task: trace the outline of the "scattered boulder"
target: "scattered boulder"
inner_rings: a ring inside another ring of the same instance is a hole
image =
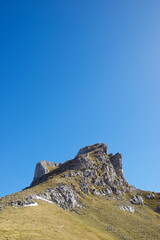
[[[160,205],[158,205],[157,207],[156,205],[155,212],[160,213]]]
[[[131,203],[137,205],[143,205],[144,203],[144,201],[142,197],[137,195],[136,196],[132,196],[132,198],[130,200]]]
[[[134,213],[135,211],[134,207],[130,206],[132,205],[126,204],[128,205],[119,206],[119,210],[120,209],[124,211],[127,211],[131,213]]]
[[[97,196],[101,194],[96,190],[96,189],[92,189],[91,191],[94,196]]]
[[[155,199],[155,197],[153,193],[148,193],[150,194],[146,195],[146,198],[149,199]]]
[[[117,231],[112,225],[108,225],[107,227],[107,231],[111,231],[116,232]]]
[[[9,203],[9,206],[11,206],[15,208],[19,207],[23,207],[33,205],[31,206],[36,206],[37,204],[33,199],[31,196],[25,199],[26,200],[21,200],[13,201]]]
[[[106,188],[108,187],[104,188],[103,187],[100,191],[100,192],[102,195],[111,196],[113,193],[110,187]]]
[[[112,190],[114,194],[120,197],[121,195],[122,197],[122,190],[117,187],[116,186],[115,184],[113,188],[112,186]]]

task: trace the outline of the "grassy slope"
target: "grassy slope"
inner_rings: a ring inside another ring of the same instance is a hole
[[[49,240],[53,239],[60,240],[65,240],[75,239],[79,240],[82,239],[86,240],[91,239],[95,240],[98,239],[113,239],[110,234],[103,232],[93,226],[90,226],[90,224],[85,224],[81,218],[77,218],[76,214],[72,214],[68,212],[63,210],[55,205],[39,200],[39,207],[29,207],[21,208],[17,209],[9,208],[2,213],[0,217],[0,239],[19,240],[21,239],[26,240]]]
[[[54,239],[59,240],[61,239],[66,240],[77,240],[82,239],[87,240],[91,239],[96,240],[111,240],[122,239],[121,234],[132,240],[146,239],[151,240],[151,239],[156,240],[160,239],[160,214],[156,213],[147,206],[153,208],[160,203],[159,197],[157,194],[155,200],[145,200],[145,206],[135,206],[136,210],[134,214],[120,210],[117,206],[128,202],[130,196],[126,195],[120,202],[117,200],[107,200],[107,197],[85,196],[84,202],[87,208],[78,210],[80,214],[74,213],[76,212],[65,211],[53,204],[38,200],[38,207],[29,207],[14,209],[9,207],[0,214],[0,240],[46,240],[50,240]],[[0,204],[10,200],[20,199],[29,195],[30,194],[42,192],[46,188],[52,187],[62,181],[70,184],[71,181],[77,186],[78,177],[75,182],[73,177],[72,180],[58,176],[56,176],[43,183],[36,186],[0,199]],[[148,193],[145,192],[141,192],[144,196]]]

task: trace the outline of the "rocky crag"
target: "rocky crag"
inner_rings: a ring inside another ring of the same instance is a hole
[[[123,173],[122,164],[122,156],[120,153],[112,154],[108,154],[108,149],[106,145],[102,143],[98,143],[93,145],[87,146],[81,149],[80,150],[74,159],[65,162],[60,164],[43,161],[37,163],[33,180],[29,188],[46,183],[52,179],[52,187],[47,187],[41,191],[27,196],[23,199],[12,199],[12,201],[8,201],[7,204],[13,207],[25,206],[29,205],[34,206],[36,203],[36,199],[39,199],[53,203],[64,209],[73,209],[85,207],[83,201],[84,198],[91,195],[100,197],[105,195],[108,200],[113,199],[117,199],[121,202],[118,207],[122,210],[134,213],[134,205],[144,205],[144,200],[141,192],[134,187],[127,183]],[[144,197],[148,200],[155,199],[155,194],[150,192]],[[127,192],[129,197],[125,203],[120,201]],[[154,210],[160,213],[160,207],[159,205]],[[0,207],[3,209],[3,203]]]
[[[52,170],[58,167],[60,165],[56,163],[55,163],[42,160],[43,161],[38,162],[36,165],[34,176],[33,183],[39,181],[40,178]]]

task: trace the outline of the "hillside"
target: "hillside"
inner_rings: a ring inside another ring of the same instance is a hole
[[[98,239],[128,239],[132,240],[137,239],[160,239],[160,194],[139,190],[129,184],[124,177],[122,167],[122,158],[121,154],[108,154],[108,150],[105,144],[95,144],[83,148],[78,152],[77,156],[73,159],[61,164],[56,164],[42,161],[37,164],[34,178],[30,186],[22,191],[2,198],[0,200],[0,239],[18,240],[23,239],[30,240],[71,239]]]

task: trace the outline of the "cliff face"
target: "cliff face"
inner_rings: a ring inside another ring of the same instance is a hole
[[[36,167],[34,179],[31,186],[34,186],[41,183],[46,181],[53,176],[57,176],[61,175],[61,177],[66,178],[70,178],[78,176],[80,177],[79,185],[82,191],[83,192],[88,195],[92,193],[93,195],[99,194],[111,196],[111,195],[115,194],[120,197],[126,190],[131,190],[129,189],[134,188],[128,184],[124,177],[122,167],[122,156],[120,153],[112,154],[108,154],[108,149],[106,145],[102,143],[98,143],[93,145],[87,146],[81,149],[80,150],[74,159],[67,161],[62,164],[58,165],[53,164],[56,168],[49,172],[47,167],[49,162],[43,162],[42,166],[42,162],[38,163]]]
[[[56,163],[55,163],[42,160],[43,161],[38,162],[36,165],[34,176],[33,182],[36,181],[37,181],[43,176],[52,170],[58,167],[60,165]]]
[[[79,151],[75,158],[58,165],[58,164],[48,162],[44,161],[39,162],[36,166],[34,178],[31,186],[35,185],[46,180],[50,175],[58,175],[69,170],[77,171],[81,174],[85,176],[87,172],[90,172],[89,177],[92,182],[94,178],[94,183],[102,186],[106,184],[110,186],[122,186],[123,184],[128,185],[124,177],[122,167],[122,156],[120,153],[112,154],[108,154],[108,150],[107,146],[103,143],[98,143],[93,145],[87,146],[79,150]],[[49,170],[50,165],[53,169]]]
[[[80,201],[81,196],[84,199],[85,195],[102,196],[106,196],[111,199],[117,198],[121,198],[124,193],[128,191],[134,191],[137,189],[132,186],[128,184],[124,177],[122,167],[122,156],[120,153],[112,154],[108,154],[108,150],[107,146],[103,143],[98,143],[93,145],[87,146],[79,150],[78,154],[76,155],[74,159],[65,162],[61,164],[54,163],[45,161],[41,161],[37,163],[35,171],[34,178],[29,188],[36,186],[47,186],[37,194],[37,193],[30,196],[23,200],[10,202],[9,205],[14,206],[20,206],[32,204],[35,204],[35,199],[39,198],[47,200],[52,202],[64,209],[70,208],[74,208],[78,206],[83,206],[83,201]],[[134,204],[143,204],[143,198],[134,196],[135,197],[129,201]],[[50,188],[47,187],[51,179],[52,183]],[[131,209],[132,212],[134,210],[127,206],[126,209]]]

